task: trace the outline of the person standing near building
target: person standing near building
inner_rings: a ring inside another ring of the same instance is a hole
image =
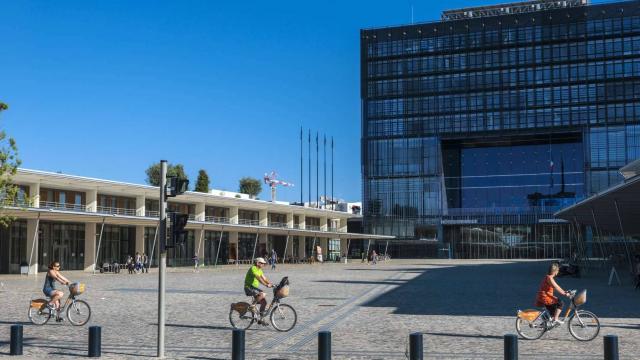
[[[373,265],[376,265],[377,263],[377,254],[375,250],[372,250],[371,255],[371,260]]]
[[[143,252],[142,257],[143,269],[143,273],[148,273],[149,263],[149,259],[145,252],[144,254]]]
[[[198,272],[198,267],[199,259],[197,253],[195,253],[192,259],[194,262],[194,272]]]
[[[317,259],[319,263],[322,263],[323,261],[322,248],[318,245],[317,244],[316,249]]]
[[[277,258],[277,254],[275,250],[276,249],[272,249],[271,256],[271,270],[276,270]]]

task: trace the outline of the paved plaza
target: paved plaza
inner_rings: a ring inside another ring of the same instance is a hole
[[[283,276],[290,276],[291,296],[284,300],[298,310],[298,324],[290,333],[280,333],[269,327],[252,327],[247,333],[247,350],[249,359],[317,359],[317,332],[324,329],[332,331],[332,346],[335,359],[404,359],[409,332],[424,332],[425,359],[500,359],[503,355],[502,335],[515,332],[515,313],[517,309],[531,307],[540,280],[549,262],[536,261],[428,260],[395,260],[377,265],[359,264],[279,265],[277,271],[266,270],[266,275],[275,282]],[[87,283],[87,292],[81,296],[91,304],[93,312],[91,322],[82,328],[52,321],[44,326],[29,325],[27,315],[29,298],[40,297],[44,274],[33,277],[6,275],[0,277],[0,357],[9,354],[9,329],[11,324],[24,323],[24,358],[76,358],[87,354],[88,325],[102,325],[102,358],[148,358],[156,355],[157,290],[158,274],[152,270],[151,274],[129,275],[125,273],[92,275],[79,272],[67,272],[68,278]],[[228,317],[229,303],[247,299],[241,291],[246,267],[227,266],[195,273],[186,268],[169,269],[167,277],[167,357],[193,359],[230,359],[231,333]],[[587,343],[578,342],[570,336],[566,327],[554,330],[537,341],[519,341],[520,357],[524,359],[602,359],[602,335],[615,334],[619,335],[622,358],[631,359],[640,354],[640,291],[634,291],[631,285],[608,287],[605,274],[590,274],[580,279],[560,278],[559,283],[566,289],[589,288],[589,298],[585,307],[599,315],[603,326],[599,338]]]

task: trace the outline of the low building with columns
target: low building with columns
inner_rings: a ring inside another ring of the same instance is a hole
[[[18,273],[22,264],[28,266],[30,274],[45,270],[51,261],[60,261],[64,269],[92,271],[106,263],[123,263],[129,255],[133,256],[137,253],[149,255],[152,267],[156,264],[158,253],[159,187],[26,169],[19,169],[13,180],[20,188],[18,199],[12,204],[4,203],[1,212],[15,217],[10,226],[0,230],[0,273]],[[334,260],[348,254],[351,240],[387,239],[392,237],[347,232],[347,219],[361,216],[350,213],[251,199],[236,194],[217,191],[210,193],[189,192],[169,200],[167,210],[189,214],[187,242],[181,246],[168,250],[168,266],[184,266],[193,264],[192,259],[196,253],[202,264],[213,265],[248,263],[254,258],[275,250],[281,262],[304,262],[315,258],[319,247],[325,260]]]

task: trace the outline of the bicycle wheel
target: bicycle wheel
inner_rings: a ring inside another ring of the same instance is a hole
[[[251,311],[247,310],[244,314],[239,311],[235,309],[231,309],[229,313],[229,319],[231,324],[233,328],[238,329],[248,329],[252,325],[255,320]]]
[[[75,302],[71,303],[67,309],[67,317],[70,323],[76,326],[81,326],[86,324],[89,320],[91,316],[91,311],[90,307],[86,301],[80,300],[76,300]]]
[[[274,328],[279,331],[284,332],[290,331],[296,325],[297,319],[297,314],[293,307],[289,305],[285,304],[278,304],[271,312],[270,317],[270,321]]]
[[[540,338],[546,331],[545,321],[543,317],[539,315],[535,320],[531,321],[519,318],[516,319],[516,329],[519,335],[528,340],[535,340]]]
[[[579,310],[574,313],[569,320],[569,330],[572,336],[576,339],[582,341],[589,341],[594,339],[599,334],[600,328],[600,324],[598,319],[596,315],[588,311],[583,311]]]
[[[51,312],[46,306],[42,308],[38,308],[30,307],[28,312],[28,316],[31,322],[36,325],[43,325],[47,323],[51,317]]]

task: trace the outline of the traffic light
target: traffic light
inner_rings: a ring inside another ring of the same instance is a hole
[[[186,242],[187,231],[184,229],[187,224],[188,220],[188,214],[185,214],[172,212],[169,213],[170,221],[171,222],[170,226],[169,241],[165,248],[173,248],[176,246]]]
[[[189,180],[176,177],[168,177],[167,180],[166,191],[165,193],[167,198],[170,197],[174,197],[182,194],[188,190]]]

